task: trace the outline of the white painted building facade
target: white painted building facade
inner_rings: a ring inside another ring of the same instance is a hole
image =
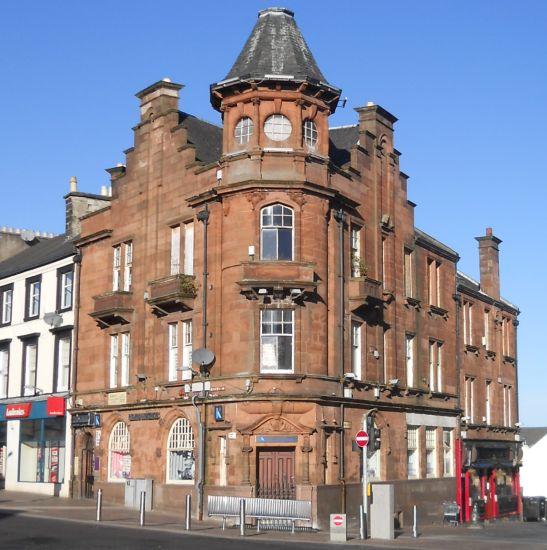
[[[0,472],[7,490],[25,491],[50,495],[69,496],[72,447],[68,396],[70,391],[73,338],[75,286],[74,269],[74,251],[71,239],[61,236],[50,240],[38,242],[29,249],[0,263]]]

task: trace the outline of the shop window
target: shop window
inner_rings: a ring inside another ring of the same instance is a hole
[[[192,376],[192,320],[185,320],[185,321],[168,324],[168,377],[169,381],[184,380],[191,380]]]
[[[131,477],[130,435],[127,425],[123,422],[118,422],[114,427],[111,433],[109,443],[109,468],[108,475],[109,481],[124,481]]]
[[[265,207],[261,211],[261,260],[293,260],[293,211],[289,208],[280,204],[276,204]]]
[[[60,311],[65,311],[71,309],[73,300],[73,285],[74,273],[72,265],[70,265],[59,269],[57,273],[57,309]]]
[[[195,477],[194,435],[189,421],[185,418],[179,418],[174,422],[169,434],[167,454],[168,463],[167,466],[168,477],[167,481],[173,483],[188,483],[193,481]]]
[[[50,419],[26,420],[20,422],[19,481],[24,482],[53,483],[63,483],[65,467],[65,421],[64,417]]]
[[[293,311],[289,309],[269,309],[261,311],[261,355],[260,368],[262,372],[293,372]]]
[[[10,324],[12,320],[13,302],[13,284],[9,284],[11,285],[6,285],[0,288],[0,310],[1,314],[0,319],[0,325],[6,325]]]

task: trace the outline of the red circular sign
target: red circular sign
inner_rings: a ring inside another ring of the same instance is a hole
[[[355,441],[358,446],[362,448],[367,446],[369,440],[369,436],[368,435],[365,431],[361,430],[361,431],[357,432],[355,436]]]
[[[333,522],[335,526],[340,526],[343,524],[343,520],[344,521],[342,516],[341,516],[338,515],[333,518]]]

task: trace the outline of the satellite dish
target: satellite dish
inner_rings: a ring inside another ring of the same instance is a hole
[[[200,348],[192,352],[192,359],[193,363],[198,364],[200,369],[200,374],[203,376],[208,376],[209,371],[211,367],[215,360],[215,356],[214,353],[206,348]]]
[[[32,230],[28,230],[26,229],[21,232],[21,236],[22,240],[28,243],[29,243],[33,242],[36,238],[35,234]]]
[[[44,321],[51,326],[55,328],[59,327],[62,323],[62,316],[59,314],[55,312],[44,313]]]

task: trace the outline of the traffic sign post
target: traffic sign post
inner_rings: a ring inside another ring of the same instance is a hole
[[[363,507],[362,505],[363,517],[361,523],[362,526],[361,535],[362,540],[367,538],[367,522],[368,500],[367,489],[368,481],[367,483],[368,459],[367,446],[369,441],[369,437],[366,431],[360,429],[355,436],[355,442],[362,450],[362,477],[363,489],[362,487],[363,495]]]

